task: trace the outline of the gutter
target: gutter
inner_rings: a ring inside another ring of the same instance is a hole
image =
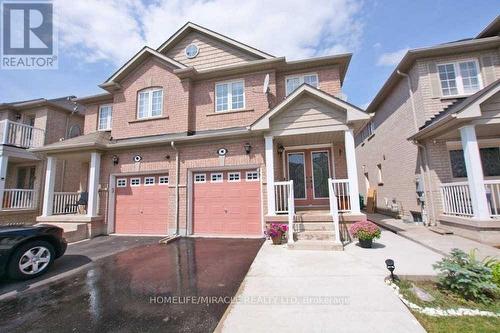
[[[170,144],[172,149],[176,152],[176,162],[175,191],[175,217],[176,229],[175,236],[179,236],[179,179],[180,169],[179,162],[180,164],[179,157],[179,152],[173,140]],[[187,232],[187,227],[186,230]]]

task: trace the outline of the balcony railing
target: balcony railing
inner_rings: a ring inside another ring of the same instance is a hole
[[[491,213],[492,218],[500,218],[500,180],[486,180],[485,182],[487,198]]]
[[[7,210],[14,209],[35,209],[37,206],[37,199],[36,190],[30,189],[5,189],[1,191],[3,194],[2,196],[1,209]]]
[[[41,129],[35,127],[20,123],[15,122],[8,120],[0,121],[0,143],[4,145],[9,145],[18,147],[23,148],[33,148],[40,147],[44,145],[45,137],[45,131]]]
[[[443,213],[447,215],[453,215],[457,216],[470,217],[474,216],[469,185],[468,182],[455,182],[453,183],[445,183],[441,185],[441,193],[443,204]],[[486,197],[491,217],[496,218],[500,218],[500,180],[485,180],[484,182],[486,193]]]
[[[70,214],[77,214],[78,210],[77,201],[78,201],[79,193],[77,192],[54,192],[53,215]]]

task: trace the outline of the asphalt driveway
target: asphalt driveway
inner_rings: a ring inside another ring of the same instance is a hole
[[[92,262],[79,272],[38,287],[18,293],[14,298],[0,300],[0,331],[17,332],[96,332],[141,332],[156,331],[201,332],[213,331],[229,304],[226,300],[235,295],[263,241],[255,239],[217,239],[185,238],[166,245],[160,245],[155,242],[135,247]]]

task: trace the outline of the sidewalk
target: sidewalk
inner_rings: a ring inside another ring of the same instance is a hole
[[[385,215],[375,213],[373,214],[367,214],[368,219],[387,229],[392,231],[403,237],[418,243],[434,251],[443,255],[449,254],[453,248],[458,248],[467,253],[473,249],[477,249],[477,253],[478,257],[483,258],[487,256],[500,258],[500,250],[488,245],[472,240],[455,235],[441,235],[430,230],[424,226],[405,222],[402,220],[393,218]]]
[[[364,249],[353,243],[348,245],[344,251],[323,251],[287,250],[286,245],[274,246],[268,241],[262,246],[237,294],[241,300],[230,305],[215,332],[364,332],[426,332],[407,308],[383,281],[388,274],[384,261],[388,258],[395,259],[397,275],[435,275],[431,265],[442,257],[437,253],[383,229],[381,239],[376,241],[373,249]],[[340,302],[335,304],[314,304],[318,300]]]

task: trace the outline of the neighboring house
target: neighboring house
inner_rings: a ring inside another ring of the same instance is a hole
[[[356,138],[360,192],[365,195],[370,187],[376,189],[376,206],[378,211],[401,216],[408,221],[423,221],[430,225],[438,224],[459,234],[493,244],[500,245],[500,36],[500,17],[474,38],[408,51],[367,109],[372,118]]]
[[[359,129],[368,117],[365,112],[341,99],[343,82],[351,56],[347,54],[288,62],[284,57],[276,57],[192,23],[187,23],[156,50],[146,47],[141,50],[100,86],[107,93],[78,99],[86,107],[84,136],[35,149],[48,155],[44,208],[38,221],[62,223],[79,221],[89,226],[90,236],[102,233],[166,235],[202,235],[262,237],[266,222],[287,222],[289,216],[297,219],[298,227],[310,216],[304,212],[313,209],[324,209],[314,215],[315,221],[327,223],[326,229],[316,229],[331,244],[338,244],[339,231],[334,236],[332,218],[338,219],[336,203],[343,221],[363,219],[359,209],[353,132]],[[73,194],[54,194],[53,179],[60,177],[52,168],[57,160],[80,161],[88,165],[88,207],[85,215],[61,215],[60,203]],[[337,200],[330,202],[329,177]],[[292,192],[288,180],[294,180]],[[297,236],[314,237],[299,232]]]
[[[82,114],[75,112],[71,96],[57,99],[40,99],[18,102],[0,104],[0,224],[11,223],[35,223],[36,218],[40,213],[40,206],[44,175],[44,161],[42,155],[31,152],[28,148],[36,148],[68,138],[74,137],[83,133],[84,118]],[[57,165],[57,169],[60,176],[55,179],[54,188],[58,192],[79,190],[73,179],[78,178],[80,163],[62,162]]]

